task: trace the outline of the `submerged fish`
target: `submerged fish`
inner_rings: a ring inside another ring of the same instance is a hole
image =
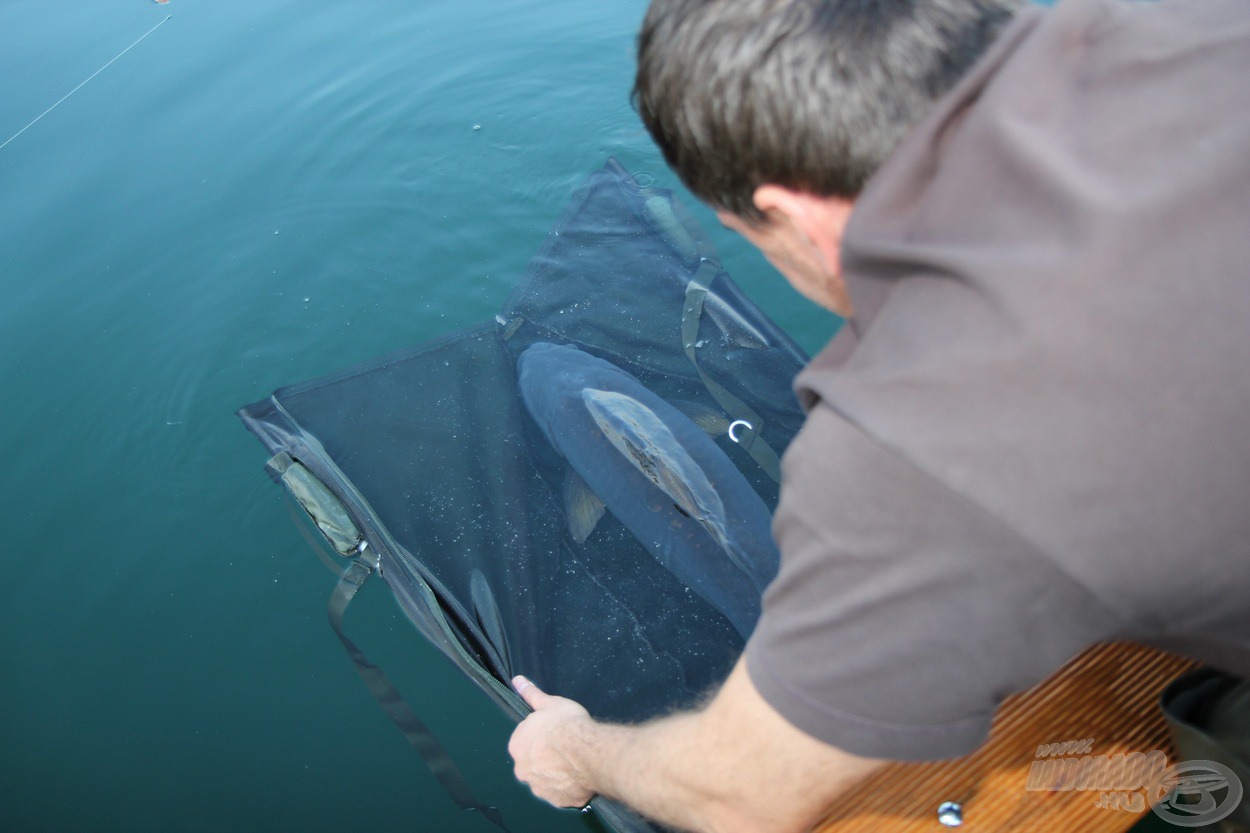
[[[759,616],[761,592],[777,573],[778,553],[770,534],[771,515],[763,501],[719,447],[693,421],[620,368],[572,347],[538,343],[525,350],[518,363],[520,393],[531,416],[571,468],[564,485],[564,501],[571,537],[582,543],[590,534],[606,507],[665,568],[729,619],[745,639]]]
[[[728,534],[725,507],[704,471],[678,442],[669,428],[653,411],[633,398],[621,393],[587,388],[582,391],[582,398],[598,426],[610,443],[649,480],[673,500],[675,507],[702,526],[745,573],[749,568]]]
[[[768,338],[755,326],[748,321],[743,315],[718,294],[709,291],[705,297],[703,309],[722,333],[728,344],[749,349],[761,349],[769,346]]]
[[[700,257],[698,245],[685,226],[676,215],[669,199],[657,195],[649,198],[644,202],[643,211],[651,225],[678,255],[683,261],[690,262]]]
[[[470,575],[470,596],[473,606],[473,613],[482,632],[486,638],[486,642],[482,647],[488,661],[501,680],[511,679],[513,672],[512,659],[502,616],[488,582],[482,572],[475,568]]]

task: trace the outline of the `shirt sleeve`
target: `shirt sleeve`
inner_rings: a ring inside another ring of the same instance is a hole
[[[966,755],[986,739],[995,707],[1007,694],[1035,683],[1080,649],[1113,633],[1114,619],[1098,600],[1022,537],[819,403],[784,457],[782,496],[773,526],[782,554],[779,576],[766,591],[762,618],[747,647],[747,665],[753,684],[769,704],[801,731],[855,755],[899,760],[931,760]]]

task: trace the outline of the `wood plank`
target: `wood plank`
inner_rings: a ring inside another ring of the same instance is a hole
[[[947,829],[937,821],[938,806],[947,801],[962,804],[963,832],[980,833],[1014,830],[1062,831],[1079,830],[1088,833],[1120,833],[1131,828],[1145,812],[1097,806],[1102,793],[1095,791],[1046,791],[1025,789],[1039,745],[1093,738],[1092,756],[1163,751],[1171,764],[1174,754],[1157,700],[1163,687],[1181,673],[1198,666],[1196,662],[1132,643],[1120,642],[1093,646],[1030,690],[1009,697],[996,713],[989,741],[976,752],[963,758],[938,763],[893,763],[864,782],[854,791],[854,799],[841,802],[816,829],[820,833],[915,833]]]

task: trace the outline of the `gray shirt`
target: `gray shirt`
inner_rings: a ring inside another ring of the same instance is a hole
[[[1034,683],[1093,641],[1124,637],[1176,649],[1240,675],[1250,675],[1250,5],[1243,0],[1064,0],[1052,9],[1023,11],[983,58],[890,157],[858,200],[844,239],[843,266],[856,317],[796,381],[808,420],[784,458],[782,499],[773,525],[783,561],[746,654],[751,679],[768,702],[799,729],[856,754],[916,761],[961,755],[980,745],[1001,698]]]

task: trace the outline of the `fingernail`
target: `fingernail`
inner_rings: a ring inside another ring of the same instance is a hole
[[[511,680],[515,691],[519,694],[526,687],[533,685],[523,676],[518,675]]]

